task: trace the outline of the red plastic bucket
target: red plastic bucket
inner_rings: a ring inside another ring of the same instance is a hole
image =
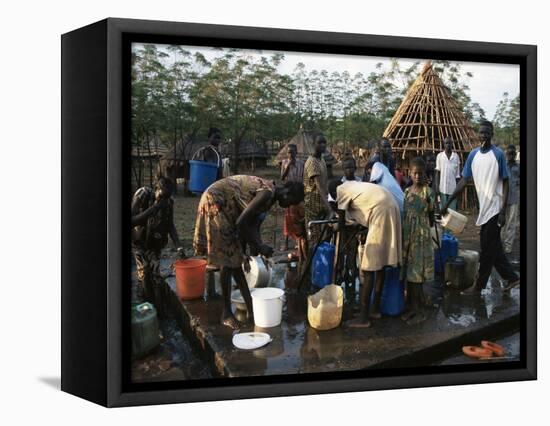
[[[203,297],[205,288],[205,276],[207,261],[202,259],[183,259],[175,262],[174,266],[176,275],[176,291],[179,298],[185,300],[197,299]]]

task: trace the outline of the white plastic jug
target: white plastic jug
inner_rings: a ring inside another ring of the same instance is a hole
[[[447,214],[442,218],[441,223],[442,226],[448,229],[455,234],[460,234],[463,230],[467,222],[467,217],[451,209],[447,209]]]
[[[282,313],[284,290],[277,288],[258,288],[252,293],[252,297],[254,316],[254,322],[257,327],[268,328],[280,325],[282,317]]]
[[[318,330],[329,330],[339,326],[342,318],[343,302],[343,292],[342,287],[332,284],[308,297],[308,308],[307,315],[310,326]]]

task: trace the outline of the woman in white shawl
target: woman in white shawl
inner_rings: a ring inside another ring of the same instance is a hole
[[[404,194],[401,188],[395,178],[391,174],[388,169],[382,162],[377,162],[373,164],[370,175],[370,182],[380,185],[386,189],[394,196],[395,200],[399,207],[402,216],[403,214],[403,208]]]

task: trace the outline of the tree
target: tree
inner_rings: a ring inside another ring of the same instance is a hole
[[[260,129],[264,125],[269,125],[269,116],[286,112],[288,107],[285,102],[288,98],[288,93],[291,89],[286,78],[277,73],[277,68],[283,58],[283,54],[273,54],[269,58],[264,56],[256,58],[246,52],[233,49],[213,61],[209,70],[200,80],[194,95],[201,93],[197,103],[207,110],[211,118],[227,131],[232,148],[233,156],[237,160],[240,146],[245,135],[255,127]],[[238,162],[234,166],[238,171]]]
[[[163,112],[166,99],[164,95],[165,76],[166,70],[161,60],[168,55],[160,50],[154,45],[144,45],[142,49],[132,52],[132,89],[131,93],[132,99],[132,145],[138,147],[138,153],[145,152],[148,158],[149,184],[153,185],[153,154],[159,154],[159,131],[163,127],[165,118]],[[139,180],[138,185],[142,185],[141,174]]]
[[[494,118],[493,117],[494,137],[496,141],[507,145],[512,144],[519,145],[520,129],[520,102],[519,95],[511,99],[509,93],[504,92],[502,98],[497,106]]]
[[[247,138],[259,143],[285,139],[301,127],[323,130],[331,143],[360,145],[380,137],[418,73],[421,61],[406,63],[395,58],[386,63],[380,63],[368,74],[359,73],[352,75],[346,71],[309,70],[304,63],[299,63],[289,76],[277,71],[285,56],[281,53],[266,55],[238,49],[216,49],[215,55],[205,55],[199,52],[191,53],[180,46],[167,46],[143,45],[134,49],[132,57],[132,145],[137,151],[151,154],[160,147],[174,151],[174,158],[179,147],[198,138],[206,138],[207,129],[212,126],[220,127],[231,148],[232,155],[236,160],[243,140]],[[478,103],[472,101],[468,84],[473,74],[463,72],[460,64],[444,61],[435,61],[433,65],[466,115],[475,122],[485,117],[485,113]],[[507,135],[510,140],[519,137],[519,99],[505,98],[500,105],[496,119],[499,135]],[[137,163],[138,167],[133,167],[136,181],[142,181],[142,163]],[[149,174],[152,181],[152,156],[149,154]]]

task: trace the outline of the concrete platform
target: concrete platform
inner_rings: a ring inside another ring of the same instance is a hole
[[[166,306],[175,316],[182,329],[195,343],[205,358],[212,366],[216,375],[230,377],[289,374],[427,365],[435,364],[444,358],[460,351],[462,346],[468,344],[479,344],[480,339],[494,339],[519,330],[519,292],[516,288],[510,295],[504,295],[496,278],[492,276],[488,289],[480,296],[461,296],[457,292],[443,291],[437,283],[427,286],[426,293],[434,305],[426,321],[414,326],[408,325],[398,318],[386,317],[374,322],[370,329],[347,329],[344,324],[335,330],[320,332],[308,326],[306,315],[306,296],[287,289],[281,326],[264,330],[256,328],[256,331],[267,331],[274,340],[263,348],[253,351],[242,351],[232,345],[233,330],[220,324],[222,302],[220,296],[191,301],[180,301],[175,293],[175,279],[170,275],[162,292]],[[279,265],[274,271],[274,282],[280,287],[291,287],[294,273],[284,265]],[[353,303],[349,303],[344,310],[344,321],[353,317]],[[254,326],[248,326],[239,331],[254,331]]]

